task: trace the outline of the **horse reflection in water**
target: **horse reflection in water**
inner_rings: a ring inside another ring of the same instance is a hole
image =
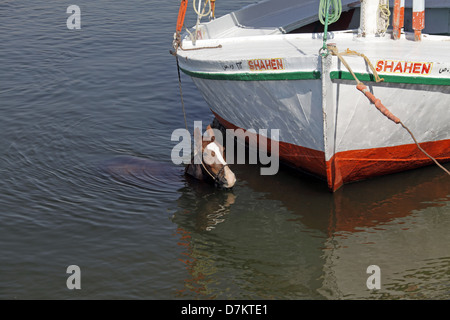
[[[193,178],[188,175],[186,179],[188,186],[179,190],[180,196],[177,200],[178,210],[172,215],[172,220],[177,226],[175,237],[176,237],[176,242],[180,247],[181,253],[178,258],[185,266],[187,272],[187,276],[176,291],[176,296],[181,297],[186,297],[209,298],[214,297],[215,293],[213,288],[211,288],[211,283],[217,270],[215,264],[216,250],[205,250],[200,238],[212,231],[214,235],[214,229],[220,229],[220,224],[226,221],[227,217],[230,213],[232,207],[236,200],[235,194],[231,191],[219,191],[207,184],[203,183],[199,183]]]

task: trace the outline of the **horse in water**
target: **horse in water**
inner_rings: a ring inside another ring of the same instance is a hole
[[[230,169],[225,160],[224,147],[216,141],[213,130],[208,125],[206,133],[206,137],[202,137],[199,131],[194,132],[194,138],[197,146],[202,146],[194,154],[189,164],[185,168],[184,173],[197,179],[203,181],[207,181],[219,186],[226,188],[232,188],[236,181],[235,175]],[[162,163],[143,158],[128,156],[121,156],[110,160],[102,165],[103,169],[114,178],[126,183],[144,187],[149,186],[155,181],[164,182],[164,184],[169,184],[173,183],[177,184],[181,182],[179,178],[183,173],[180,168],[166,163]]]
[[[199,180],[203,180],[212,182],[216,185],[226,188],[232,188],[236,182],[236,178],[226,162],[225,153],[224,154],[225,149],[216,139],[213,130],[209,124],[206,131],[206,137],[202,137],[198,128],[196,128],[194,132],[194,138],[196,147],[190,164],[186,165],[185,173]]]

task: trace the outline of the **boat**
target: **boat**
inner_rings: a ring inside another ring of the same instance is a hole
[[[206,5],[215,6],[215,1],[193,2],[198,16],[197,24],[181,33],[187,1],[182,0],[174,44],[179,69],[191,78],[221,126],[230,129],[279,129],[279,158],[281,163],[313,175],[325,181],[331,191],[335,191],[345,184],[417,168],[435,163],[445,169],[441,164],[450,161],[450,71],[449,0],[428,1],[425,9],[423,0],[406,1],[366,0],[362,2],[351,0],[268,0],[256,3],[217,18]],[[200,22],[208,13],[210,21]]]

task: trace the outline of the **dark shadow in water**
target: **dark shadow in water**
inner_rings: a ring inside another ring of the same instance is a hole
[[[153,189],[166,190],[171,192],[175,188],[177,189],[183,186],[184,182],[184,167],[174,165],[174,164],[155,161],[141,157],[129,156],[117,156],[101,163],[100,168],[101,172],[105,174],[107,178],[110,178],[117,182],[145,189]]]
[[[406,217],[414,211],[428,208],[445,206],[448,202],[450,197],[450,178],[437,167],[427,167],[408,172],[399,173],[394,175],[379,178],[350,185],[337,193],[334,199],[334,210],[335,216],[334,227],[335,231],[342,231],[355,232],[358,227],[372,227],[382,223],[386,223],[394,219]]]
[[[310,228],[328,232],[345,231],[354,232],[359,228],[372,227],[382,223],[386,223],[394,219],[407,216],[415,210],[419,210],[431,207],[445,206],[450,196],[450,178],[437,167],[432,166],[406,172],[399,173],[346,185],[334,193],[327,192],[323,182],[308,176],[297,173],[290,170],[283,170],[276,176],[261,177],[255,169],[236,170],[238,179],[246,181],[246,185],[254,190],[265,194],[264,198],[281,201],[286,209],[299,216],[298,220]]]

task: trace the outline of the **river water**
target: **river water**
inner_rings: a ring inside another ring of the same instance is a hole
[[[438,167],[430,167],[347,185],[334,194],[328,192],[323,182],[283,169],[275,176],[260,176],[257,165],[233,165],[238,181],[232,191],[221,190],[184,178],[181,168],[171,164],[170,153],[175,144],[170,138],[173,130],[184,127],[179,95],[175,60],[169,53],[180,1],[42,1],[5,0],[0,3],[0,174],[0,299],[450,299],[450,187],[448,179]],[[183,90],[189,125],[195,120],[208,124],[214,119],[189,77],[183,76]],[[68,30],[66,9],[73,3],[81,8],[81,30]],[[81,269],[81,290],[69,290],[66,283],[70,275],[66,270],[72,264]],[[369,265],[378,265],[382,287],[378,290],[368,290]],[[254,1],[217,1],[218,16]],[[188,24],[194,24],[193,12],[189,9]]]

